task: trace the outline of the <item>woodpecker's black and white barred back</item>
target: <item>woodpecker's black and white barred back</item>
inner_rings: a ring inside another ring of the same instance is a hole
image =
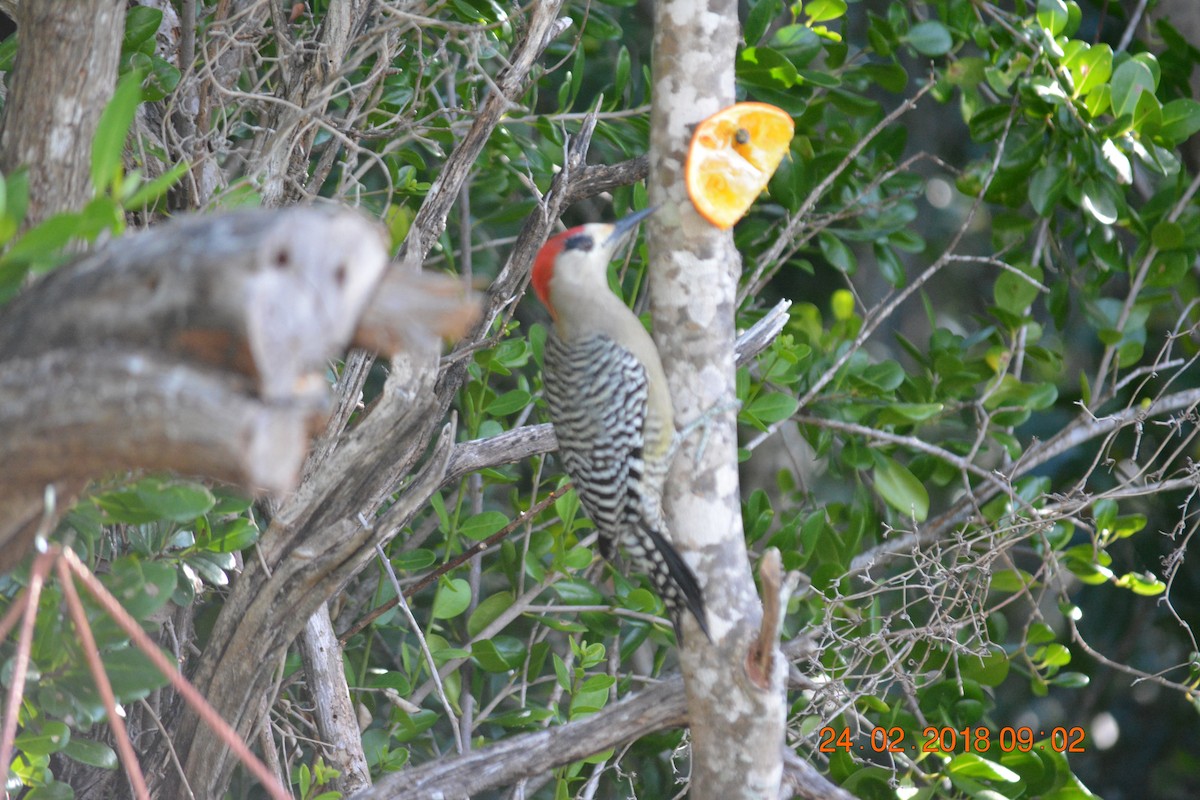
[[[632,569],[648,576],[670,613],[678,641],[682,641],[681,617],[686,609],[693,614],[702,631],[708,636],[703,595],[694,573],[667,539],[661,506],[662,487],[670,464],[665,458],[646,459],[646,443],[659,441],[664,432],[655,428],[662,423],[657,416],[648,414],[648,382],[646,369],[635,355],[602,333],[566,344],[552,333],[547,337],[544,359],[544,393],[559,443],[559,456],[578,493],[583,508],[596,525],[601,553],[611,563],[622,549]]]

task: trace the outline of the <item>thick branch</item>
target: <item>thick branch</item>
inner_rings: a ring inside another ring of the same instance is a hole
[[[382,230],[353,211],[295,207],[283,212],[252,210],[218,216],[198,216],[121,239],[93,255],[55,271],[7,306],[0,318],[0,354],[25,357],[60,348],[97,349],[110,346],[135,346],[194,363],[245,374],[263,398],[287,398],[310,390],[323,391],[325,361],[348,343],[388,261]]]
[[[521,780],[596,754],[657,731],[689,724],[681,675],[677,673],[666,677],[659,683],[609,706],[588,718],[532,733],[511,737],[462,756],[442,758],[381,779],[373,787],[353,796],[352,800],[421,800],[436,796],[454,800],[516,783]],[[793,755],[787,769],[787,783],[799,797],[847,799],[851,796],[831,783],[814,768]],[[788,655],[793,658],[807,657],[814,653],[812,636],[803,636],[789,645]]]
[[[491,789],[512,784],[521,779],[573,762],[652,732],[685,724],[686,714],[682,679],[676,674],[636,695],[624,699],[585,719],[534,733],[513,737],[456,758],[442,759],[380,779],[373,788],[352,796],[354,800],[424,800],[435,797],[457,800]]]
[[[412,295],[413,290],[395,286],[371,294],[387,262],[380,229],[354,212],[297,208],[281,213],[250,211],[190,218],[123,239],[48,275],[5,307],[0,320],[0,458],[0,569],[10,567],[25,554],[47,485],[57,486],[60,512],[88,479],[110,470],[145,468],[216,477],[255,491],[281,491],[294,486],[310,433],[326,410],[325,362],[345,347],[369,298],[379,303],[394,293]]]
[[[327,763],[340,773],[333,781],[333,788],[347,795],[371,785],[370,774],[362,744],[357,718],[348,692],[344,690],[345,682],[342,649],[334,632],[327,605],[321,605],[309,619],[301,643],[300,650],[307,678],[307,686],[314,705],[314,713],[318,729],[326,745],[323,749]]]
[[[0,572],[12,568],[27,552],[41,512],[45,486],[56,486],[56,512],[64,511],[89,479],[113,470],[141,468],[212,477],[254,490],[281,490],[294,484],[306,450],[309,431],[324,410],[319,398],[303,398],[292,404],[267,404],[244,394],[241,382],[211,370],[192,368],[137,351],[98,352],[57,351],[34,358],[5,360],[0,371]]]

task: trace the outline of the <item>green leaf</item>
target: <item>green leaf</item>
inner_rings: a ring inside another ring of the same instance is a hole
[[[803,11],[811,22],[824,22],[842,17],[847,12],[847,4],[845,0],[810,0],[804,4]]]
[[[157,519],[161,519],[184,523],[190,522],[207,513],[216,503],[216,498],[208,488],[198,483],[179,481],[163,481],[148,479],[137,483],[134,490],[145,509]]]
[[[16,265],[31,266],[38,271],[43,271],[59,264],[64,258],[61,252],[62,248],[75,237],[80,223],[80,214],[67,212],[52,216],[30,230],[14,243],[4,257],[6,269],[13,269]],[[24,277],[24,269],[19,276]]]
[[[493,638],[474,643],[471,650],[471,658],[487,672],[498,673],[503,673],[519,668],[524,661],[526,653],[525,646],[521,640],[511,636],[497,636]]]
[[[1101,158],[1107,172],[1115,178],[1119,184],[1126,185],[1132,182],[1132,165],[1128,156],[1120,150],[1111,139],[1105,139],[1101,146]]]
[[[1016,569],[1000,570],[992,574],[990,588],[995,591],[1010,593],[1021,591],[1036,584],[1033,575],[1024,570]]]
[[[171,563],[148,561],[131,556],[125,556],[114,561],[109,575],[105,577],[105,584],[127,611],[137,619],[145,619],[164,605],[171,597],[176,587],[179,573]]]
[[[745,413],[768,425],[784,420],[795,414],[799,406],[799,400],[792,395],[776,392],[759,395],[748,406]]]
[[[32,730],[26,730],[16,737],[13,745],[28,756],[35,757],[46,756],[60,751],[69,743],[71,734],[70,729],[66,724],[56,721],[48,721],[39,728]]]
[[[878,268],[883,278],[893,287],[900,288],[906,284],[906,276],[903,265],[892,248],[881,242],[877,242],[872,246]]]
[[[752,46],[758,44],[773,20],[779,14],[782,9],[781,3],[777,0],[756,0],[750,6],[743,29],[743,34],[746,44]]]
[[[150,42],[149,52],[153,52],[153,40],[161,24],[163,15],[161,10],[140,6],[134,6],[126,15],[122,49],[126,51],[139,50],[144,43]]]
[[[123,201],[122,205],[127,210],[141,210],[153,205],[162,197],[187,173],[189,166],[188,162],[181,161],[156,178],[142,185],[129,197]]]
[[[956,755],[946,767],[947,773],[952,776],[960,776],[1012,783],[1018,782],[1021,778],[1017,773],[996,762],[985,759],[974,753],[967,752]]]
[[[1104,225],[1112,225],[1118,218],[1118,205],[1114,197],[1114,193],[1107,182],[1088,179],[1083,183],[1081,206],[1088,213],[1098,222]]]
[[[1036,172],[1030,180],[1029,189],[1029,200],[1035,211],[1042,216],[1049,216],[1067,189],[1068,183],[1068,175],[1058,162],[1052,162]]]
[[[1116,581],[1116,585],[1128,589],[1139,595],[1146,596],[1156,596],[1165,592],[1166,584],[1150,573],[1127,573]]]
[[[622,44],[618,52],[613,84],[615,92],[624,93],[629,81],[631,70],[631,57],[628,48]]]
[[[1113,110],[1116,116],[1133,115],[1143,92],[1153,93],[1156,87],[1156,81],[1150,69],[1141,60],[1131,59],[1118,66],[1112,77],[1111,85]]]
[[[895,403],[887,406],[885,410],[889,415],[894,415],[910,422],[923,422],[933,418],[942,413],[944,406],[940,403]]]
[[[1087,687],[1090,683],[1090,677],[1084,673],[1072,672],[1063,672],[1053,677],[1050,682],[1053,685],[1071,689],[1079,689]]]
[[[823,46],[821,38],[809,27],[804,25],[795,24],[781,27],[773,33],[769,44],[773,49],[786,57],[798,68],[807,66],[823,52]]]
[[[63,751],[69,758],[84,764],[105,769],[117,769],[118,761],[115,751],[106,744],[76,736],[67,743]]]
[[[972,116],[968,122],[968,127],[972,138],[979,142],[987,142],[999,138],[1009,124],[1008,120],[1012,113],[1011,109],[1004,105],[996,105],[984,108]]]
[[[125,647],[103,655],[102,661],[109,675],[114,693],[120,702],[129,702],[146,697],[154,690],[166,685],[168,680],[141,651],[133,647]]]
[[[459,525],[459,533],[464,537],[476,541],[485,539],[503,529],[509,522],[506,515],[497,511],[487,511],[480,514],[470,517]]]
[[[1037,17],[1040,26],[1050,32],[1051,36],[1056,36],[1063,31],[1067,24],[1069,16],[1067,6],[1064,0],[1038,0]]]
[[[1071,658],[1069,649],[1063,645],[1056,643],[1050,643],[1035,649],[1032,658],[1040,667],[1057,667],[1064,666],[1070,662]]]
[[[788,89],[796,85],[799,76],[795,66],[782,54],[768,47],[747,47],[739,53],[735,65],[737,78],[746,83],[767,88]]]
[[[1069,61],[1068,66],[1071,72],[1075,88],[1075,97],[1086,96],[1107,84],[1112,74],[1113,53],[1109,45],[1101,43],[1082,50],[1076,58]]]
[[[1178,249],[1184,246],[1186,241],[1184,228],[1180,224],[1166,220],[1162,220],[1151,230],[1151,242],[1158,250],[1167,251]]]
[[[198,552],[187,555],[186,565],[192,569],[204,580],[214,586],[226,586],[229,581],[226,571],[233,568],[235,564],[233,556],[227,553]]]
[[[559,518],[565,521],[574,521],[577,517],[580,506],[578,493],[573,489],[556,498],[554,502],[555,511]]]
[[[101,115],[92,147],[91,175],[93,187],[98,191],[108,191],[119,180],[124,146],[138,106],[141,100],[141,75],[132,71],[120,79],[111,99]]]
[[[413,550],[400,553],[392,557],[392,562],[395,570],[410,572],[425,569],[433,565],[436,561],[436,554],[430,549],[418,548]]]
[[[75,791],[71,786],[60,781],[53,780],[43,785],[34,788],[28,793],[22,796],[24,800],[75,800]]]
[[[9,73],[14,69],[16,55],[18,47],[18,34],[14,33],[6,38],[3,42],[0,42],[0,71]]]
[[[562,601],[571,605],[601,605],[606,603],[604,597],[596,587],[589,582],[579,579],[565,579],[556,582],[552,588]]]
[[[1200,130],[1200,102],[1186,98],[1171,101],[1162,107],[1162,115],[1158,135],[1167,143],[1173,147],[1182,143]]]
[[[529,392],[518,389],[509,391],[495,399],[486,406],[484,410],[488,414],[496,416],[504,416],[522,410],[530,403],[532,398]]]
[[[958,661],[960,673],[964,679],[974,681],[984,686],[998,686],[1003,683],[1009,672],[1010,666],[1010,659],[1001,647],[993,646],[988,650],[987,654],[981,657],[967,654],[960,656]]]
[[[923,484],[903,465],[886,455],[875,453],[876,466],[874,472],[876,490],[887,503],[903,514],[911,516],[918,522],[925,521],[929,508],[929,496]]]
[[[1005,270],[997,277],[994,287],[994,298],[997,306],[1012,315],[1021,316],[1027,313],[1029,307],[1041,292],[1038,286],[1043,277],[1041,268],[1024,265],[1016,265],[1015,268],[1028,277],[1023,277],[1011,270]]]
[[[212,525],[212,533],[203,543],[203,548],[215,552],[236,552],[248,547],[258,540],[259,530],[256,524],[252,520],[245,517],[238,517],[234,519]]]
[[[924,56],[936,57],[944,55],[950,51],[953,46],[953,39],[948,29],[942,23],[935,20],[929,20],[913,26],[904,38],[911,46]]]
[[[513,595],[508,592],[499,592],[488,597],[479,603],[468,619],[467,626],[468,635],[472,638],[476,637],[490,624],[513,604]]]
[[[857,261],[852,251],[839,237],[827,231],[822,231],[817,238],[822,253],[831,266],[846,274],[853,274],[857,267]]]
[[[432,617],[436,619],[450,619],[456,617],[465,611],[471,602],[471,591],[468,582],[463,579],[456,578],[439,582],[432,608]]]

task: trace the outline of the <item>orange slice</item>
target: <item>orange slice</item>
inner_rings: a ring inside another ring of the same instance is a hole
[[[709,117],[697,126],[689,147],[686,170],[686,185],[689,196],[700,215],[720,229],[729,229],[741,218],[766,186],[789,148],[794,131],[794,121],[785,111],[772,105],[745,101],[726,108]]]

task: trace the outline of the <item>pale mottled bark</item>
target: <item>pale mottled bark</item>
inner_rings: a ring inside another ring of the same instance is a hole
[[[721,232],[703,220],[689,203],[683,181],[686,152],[693,124],[734,101],[733,62],[738,36],[737,4],[731,0],[666,0],[655,5],[651,138],[650,199],[660,208],[647,224],[651,264],[650,285],[655,337],[667,371],[678,419],[685,424],[735,400],[734,325],[736,282],[741,263],[730,232]],[[665,498],[669,529],[704,585],[712,647],[689,620],[680,657],[686,685],[692,738],[692,798],[774,798],[780,791],[785,716],[784,663],[777,650],[763,688],[748,678],[744,664],[757,635],[761,612],[744,544],[737,465],[735,415],[731,409],[714,416],[707,427],[707,443],[701,460],[697,459],[699,435],[686,442],[677,457]]]

